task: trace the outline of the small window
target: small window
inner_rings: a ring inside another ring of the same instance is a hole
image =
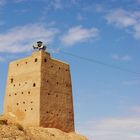
[[[33,83],[33,87],[37,86],[35,85],[37,84]]]
[[[24,62],[27,64],[29,62]]]
[[[30,109],[33,110],[33,108]]]
[[[30,94],[30,91],[28,91],[28,94]]]
[[[47,94],[50,95],[50,93]]]
[[[23,94],[23,93],[24,92],[20,93]]]
[[[58,85],[60,83],[57,82],[56,84]]]
[[[34,101],[31,101],[31,105],[33,102]]]
[[[11,94],[8,95],[11,96]]]
[[[51,65],[51,68],[53,68],[53,65]]]
[[[15,87],[15,83],[13,86]]]
[[[49,81],[50,80],[47,80],[47,84]]]
[[[19,64],[16,65],[19,66]]]
[[[25,101],[23,101],[23,104],[25,104]]]
[[[25,113],[27,111],[25,108]]]
[[[37,58],[35,58],[35,62],[37,62]]]
[[[20,103],[16,103],[17,107],[19,104]]]
[[[58,95],[55,96],[58,97]]]
[[[20,83],[19,86],[21,85]]]
[[[50,112],[47,111],[46,113],[48,114]]]
[[[66,84],[66,87],[68,87],[68,84]]]
[[[12,79],[14,78],[11,78],[11,82],[12,84],[14,80]]]
[[[59,71],[61,69],[59,66]]]
[[[47,59],[45,57],[44,62],[47,62]]]
[[[15,95],[17,95],[16,92]]]
[[[59,116],[59,114],[56,115]]]

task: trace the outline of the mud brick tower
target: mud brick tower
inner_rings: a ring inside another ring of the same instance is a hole
[[[68,132],[74,131],[74,115],[73,108],[72,87],[71,82],[70,69],[69,65],[58,60],[51,58],[50,54],[44,50],[41,50],[33,52],[32,56],[15,61],[11,62],[9,65],[9,69],[5,96],[4,109],[4,113],[5,115],[10,112],[16,116],[18,122],[26,126],[40,126],[44,127],[57,128],[62,130]]]

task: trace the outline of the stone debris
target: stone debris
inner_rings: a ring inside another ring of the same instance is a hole
[[[88,140],[87,138],[81,135],[74,133],[76,132],[67,133],[55,128],[51,128],[35,127],[28,127],[23,126],[20,124],[15,122],[11,122],[11,120],[6,120],[4,116],[0,116],[0,140]]]

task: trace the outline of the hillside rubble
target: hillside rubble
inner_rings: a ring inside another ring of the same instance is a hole
[[[50,128],[34,127],[24,127],[21,125],[17,123],[10,122],[9,120],[2,118],[0,118],[0,140],[88,140],[85,137],[80,135],[73,132],[69,133],[66,133],[60,130],[54,128]]]

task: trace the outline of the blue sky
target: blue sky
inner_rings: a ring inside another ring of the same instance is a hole
[[[133,73],[135,72],[140,73],[140,10],[140,0],[106,0],[102,1],[94,0],[18,0],[0,0],[0,80],[0,111],[2,114],[3,108],[3,100],[4,96],[8,65],[10,61],[31,55],[32,51],[32,46],[36,41],[41,40],[46,44],[49,43],[48,51],[56,58],[69,63],[71,67],[71,73],[73,85],[73,89],[75,113],[75,119],[76,131],[85,135],[91,140],[139,140],[140,138],[140,87],[140,74]],[[64,53],[62,52],[66,52],[90,59],[94,59],[104,63],[130,70],[130,73],[122,70],[119,70],[95,63],[80,59]]]

